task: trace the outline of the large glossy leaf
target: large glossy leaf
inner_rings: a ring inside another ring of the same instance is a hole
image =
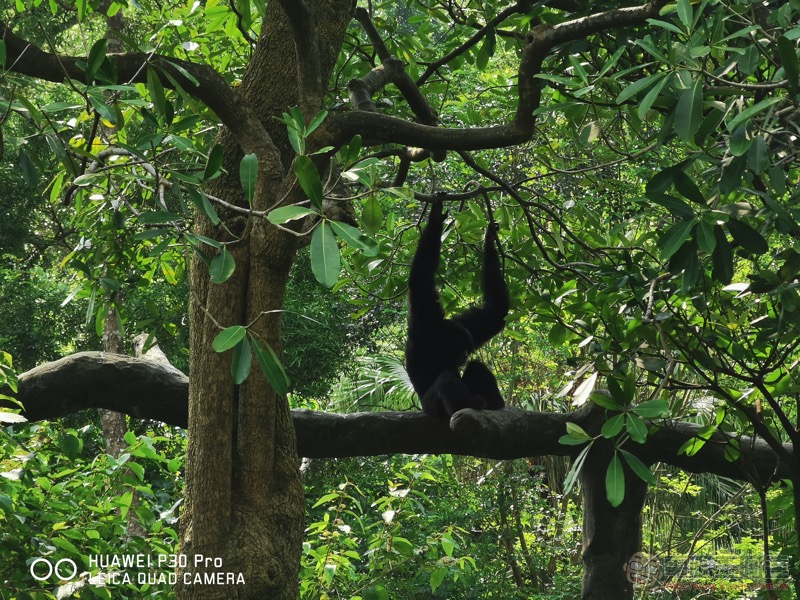
[[[716,247],[716,239],[714,231],[715,225],[713,225],[704,220],[700,220],[695,229],[695,238],[701,250],[708,253],[712,253]]]
[[[214,257],[211,262],[210,271],[211,282],[219,284],[225,282],[231,277],[235,269],[235,265],[233,257],[224,246]]]
[[[674,174],[673,180],[675,187],[681,195],[694,202],[703,206],[706,206],[706,200],[703,194],[693,179],[683,171],[676,171]]]
[[[253,345],[259,365],[273,389],[281,396],[285,396],[288,392],[290,381],[278,357],[270,345],[265,343],[263,347],[259,341],[253,338]]]
[[[95,74],[97,73],[105,59],[108,46],[108,40],[105,38],[101,38],[93,44],[88,56],[86,70],[87,76],[87,80],[91,81],[95,78]]]
[[[675,117],[675,129],[679,137],[686,141],[692,141],[702,122],[703,116],[703,79],[698,77],[689,88],[681,92],[679,98],[676,108]]]
[[[787,81],[792,95],[797,94],[798,90],[798,79],[800,76],[800,65],[798,62],[797,52],[795,44],[784,35],[781,35],[777,41],[778,52],[784,71],[784,75]]]
[[[332,287],[338,281],[340,270],[340,253],[333,232],[327,222],[320,222],[313,231],[310,249],[312,271],[318,281],[326,287]]]
[[[769,249],[769,245],[762,235],[748,224],[734,218],[730,218],[726,224],[732,236],[733,240],[749,253],[758,255],[766,253]]]
[[[613,438],[621,432],[624,427],[626,416],[623,412],[614,416],[604,423],[603,427],[601,429],[601,435],[606,438]]]
[[[147,68],[147,86],[155,111],[164,117],[168,116],[167,115],[166,100],[164,88],[156,71],[153,67],[149,66]]]
[[[724,232],[720,226],[715,226],[715,234],[717,241],[717,245],[712,255],[712,277],[725,286],[731,282],[733,275],[733,255],[730,245]]]
[[[246,198],[250,204],[254,198],[258,172],[258,161],[255,154],[248,154],[243,157],[241,161],[239,170],[240,180]]]
[[[625,478],[622,464],[617,453],[615,453],[611,461],[607,470],[605,483],[606,485],[606,493],[609,503],[614,507],[618,507],[624,499],[625,495]]]
[[[270,223],[277,224],[281,224],[308,216],[318,214],[317,212],[308,208],[293,205],[282,207],[271,211],[267,216]]]
[[[297,157],[294,162],[294,170],[301,187],[306,195],[317,209],[322,210],[323,192],[320,176],[316,166],[310,157],[302,155]]]
[[[232,348],[238,344],[245,336],[246,332],[246,327],[238,325],[226,328],[215,337],[212,343],[213,349],[217,352],[223,352]]]
[[[234,383],[238,385],[244,382],[249,374],[252,366],[252,353],[250,344],[246,335],[240,341],[234,348],[234,351],[232,356],[231,371]]]
[[[203,180],[205,181],[217,178],[222,172],[223,150],[222,144],[216,144],[209,153],[203,176]]]
[[[379,202],[375,196],[372,195],[364,201],[362,209],[361,219],[361,223],[364,230],[368,235],[374,235],[380,230],[383,223],[383,213]]]
[[[694,219],[690,220],[680,221],[674,225],[662,235],[658,242],[661,249],[660,256],[663,261],[670,258],[683,244],[689,237],[691,231],[695,223]]]
[[[657,480],[652,472],[639,458],[627,451],[623,450],[618,450],[628,465],[635,474],[649,485],[653,486],[657,484]]]
[[[376,255],[378,251],[378,246],[376,242],[364,234],[356,228],[348,224],[335,221],[328,221],[336,235],[352,247],[362,251],[365,256],[371,257]]]

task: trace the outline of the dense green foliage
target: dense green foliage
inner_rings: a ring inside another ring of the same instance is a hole
[[[695,456],[715,431],[729,435],[728,456],[739,457],[739,435],[758,433],[789,464],[795,460],[780,444],[799,442],[797,361],[800,338],[800,155],[797,151],[800,18],[798,1],[757,3],[744,0],[678,0],[638,26],[595,32],[553,47],[535,81],[543,86],[534,138],[528,144],[409,161],[395,143],[369,149],[360,135],[334,152],[328,180],[314,162],[328,156],[314,138],[343,107],[348,80],[365,76],[379,61],[361,26],[354,22],[338,61],[325,111],[309,116],[287,105],[282,123],[297,160],[290,166],[309,201],[258,216],[287,227],[300,218],[313,217],[286,294],[282,361],[242,323],[223,328],[213,349],[233,352],[232,377],[243,382],[254,361],[296,406],[351,408],[410,408],[414,402],[400,366],[403,331],[402,298],[425,204],[435,193],[452,194],[440,276],[442,304],[449,313],[479,298],[479,248],[487,223],[497,221],[514,305],[505,335],[483,351],[513,407],[565,411],[592,401],[609,412],[599,433],[569,426],[562,441],[582,450],[570,471],[559,461],[498,464],[447,456],[312,462],[306,477],[308,513],[300,590],[303,598],[575,598],[580,587],[578,470],[592,444],[613,446],[606,482],[609,502],[622,503],[626,476],[651,484],[644,549],[665,560],[763,561],[765,539],[776,565],[774,580],[800,579],[792,493],[800,478],[775,489],[756,481],[753,489],[644,464],[630,451],[650,436],[648,420],[667,417],[700,423],[704,428],[680,450]],[[0,219],[0,343],[22,369],[82,349],[97,348],[111,307],[120,313],[125,338],[152,332],[177,367],[187,369],[187,258],[200,255],[217,284],[239,269],[223,242],[196,235],[192,229],[196,213],[218,223],[223,203],[207,194],[208,183],[233,174],[248,201],[255,192],[257,157],[223,157],[218,116],[176,82],[163,62],[144,63],[141,84],[118,80],[112,49],[207,63],[235,88],[240,83],[264,14],[264,1],[157,2],[16,0],[0,10],[17,34],[65,54],[81,56],[85,82],[49,86],[17,74],[0,52],[3,149]],[[130,437],[128,458],[108,458],[93,426],[68,428],[46,423],[1,433],[0,548],[8,559],[0,577],[14,598],[52,598],[27,576],[35,555],[67,556],[86,569],[89,555],[175,552],[174,512],[181,496],[182,436],[161,430]],[[580,3],[568,12],[541,2],[496,21],[509,2],[370,3],[372,22],[448,128],[488,126],[507,123],[514,116],[519,64],[531,24],[558,25],[623,3]],[[410,119],[413,115],[392,86],[372,98],[383,113]],[[332,196],[352,201],[357,229],[325,206]],[[168,587],[130,585],[130,598],[166,596]],[[735,582],[762,582],[763,572],[743,569],[723,574]],[[718,572],[697,570],[689,579],[706,587],[725,580]],[[125,536],[131,511],[146,528],[147,538]],[[79,597],[111,597],[106,589],[86,584]],[[755,597],[749,590],[716,591],[719,598]],[[120,31],[109,20],[120,10],[126,19]],[[685,590],[672,597],[699,597],[704,590]]]

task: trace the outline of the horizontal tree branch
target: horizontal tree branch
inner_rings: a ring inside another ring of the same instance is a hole
[[[394,143],[434,150],[451,150],[464,151],[497,148],[520,144],[530,140],[534,132],[535,120],[534,115],[541,102],[541,89],[545,82],[535,76],[541,73],[544,60],[554,47],[611,29],[642,24],[649,18],[656,17],[667,0],[654,0],[643,5],[609,10],[578,18],[555,25],[541,24],[532,28],[527,36],[518,71],[518,103],[514,118],[508,124],[477,128],[440,128],[407,122],[399,118],[362,111],[355,111],[331,115],[319,130],[320,145],[338,147],[348,142],[358,133],[370,145]],[[528,4],[522,0],[500,13],[505,17],[524,8]]]
[[[147,83],[147,65],[154,67],[163,86],[170,89],[175,87],[174,81],[189,94],[197,98],[213,110],[225,126],[230,129],[246,153],[274,152],[274,147],[268,134],[249,105],[239,93],[228,85],[218,72],[209,66],[179,59],[155,54],[133,53],[129,54],[109,54],[108,58],[114,62],[119,82]],[[6,68],[10,71],[42,80],[59,83],[69,79],[87,84],[86,71],[78,65],[86,61],[86,57],[63,56],[47,52],[15,34],[4,22],[0,20],[0,39],[4,39],[6,51]],[[185,73],[190,74],[197,82],[191,80]]]
[[[448,453],[498,459],[509,459],[548,455],[573,456],[582,448],[560,444],[558,439],[565,434],[567,422],[575,422],[591,434],[598,432],[605,418],[603,410],[593,404],[572,413],[540,413],[508,408],[498,411],[463,410],[455,414],[449,422],[435,420],[419,412],[386,412],[337,414],[306,410],[292,410],[297,437],[298,455],[308,457],[349,457],[393,454]],[[98,352],[84,352],[42,365],[20,375],[17,398],[25,405],[24,415],[31,421],[56,418],[88,408],[107,408],[139,418],[156,419],[175,426],[186,427],[188,406],[188,377],[176,369],[148,360]],[[726,459],[727,438],[718,432],[693,457],[677,453],[680,447],[699,433],[700,425],[673,421],[657,422],[644,445],[629,443],[625,448],[647,463],[664,462],[694,473],[711,473],[741,480],[765,482],[789,477],[788,467],[762,439],[746,437],[738,438],[742,456],[734,462]]]

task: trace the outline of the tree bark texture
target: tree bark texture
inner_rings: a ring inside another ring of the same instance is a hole
[[[580,476],[584,501],[583,520],[583,558],[584,568],[582,600],[627,600],[633,598],[633,582],[626,568],[639,548],[641,540],[641,514],[648,485],[625,467],[625,498],[619,507],[613,508],[606,497],[605,475],[612,456],[611,449],[596,444],[584,463]]]
[[[196,256],[191,267],[191,324],[186,503],[181,518],[182,553],[188,555],[188,567],[178,575],[177,598],[187,600],[227,598],[288,600],[296,597],[303,528],[304,499],[291,412],[285,399],[276,395],[256,365],[245,382],[238,386],[232,383],[230,352],[216,354],[211,343],[223,327],[244,324],[255,338],[280,352],[280,312],[297,239],[259,219],[248,219],[239,213],[220,211],[221,226],[214,227],[206,217],[197,214],[197,233],[225,242],[237,266],[232,276],[222,284],[211,283],[207,265]],[[301,90],[295,43],[286,14],[278,3],[269,3],[261,34],[240,89],[243,100],[250,105],[270,138],[254,147],[259,169],[252,209],[261,212],[277,205],[282,197],[297,201],[290,167],[293,156],[284,127],[274,119],[309,97],[309,89]],[[328,80],[353,8],[351,1],[327,2],[309,2],[319,35],[321,76]],[[238,177],[243,145],[229,129],[221,133],[227,175],[212,183],[211,193],[233,205],[247,207]],[[246,585],[181,585],[198,572],[241,572]],[[222,559],[222,567],[195,568],[193,560],[199,556]],[[322,107],[324,86],[320,86],[314,103]]]

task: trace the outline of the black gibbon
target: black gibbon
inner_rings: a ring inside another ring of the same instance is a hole
[[[428,222],[421,235],[419,244],[412,262],[409,278],[409,310],[408,335],[405,352],[406,369],[415,390],[420,398],[423,412],[431,417],[443,419],[464,408],[499,410],[505,404],[494,376],[483,362],[476,360],[467,361],[467,357],[503,329],[505,316],[509,313],[509,294],[504,280],[496,247],[497,234],[496,225],[490,224],[486,231],[482,275],[483,304],[469,309],[448,319],[444,313],[435,284],[435,276],[440,257],[444,217],[441,201],[432,205]],[[458,370],[467,363],[462,375]]]

